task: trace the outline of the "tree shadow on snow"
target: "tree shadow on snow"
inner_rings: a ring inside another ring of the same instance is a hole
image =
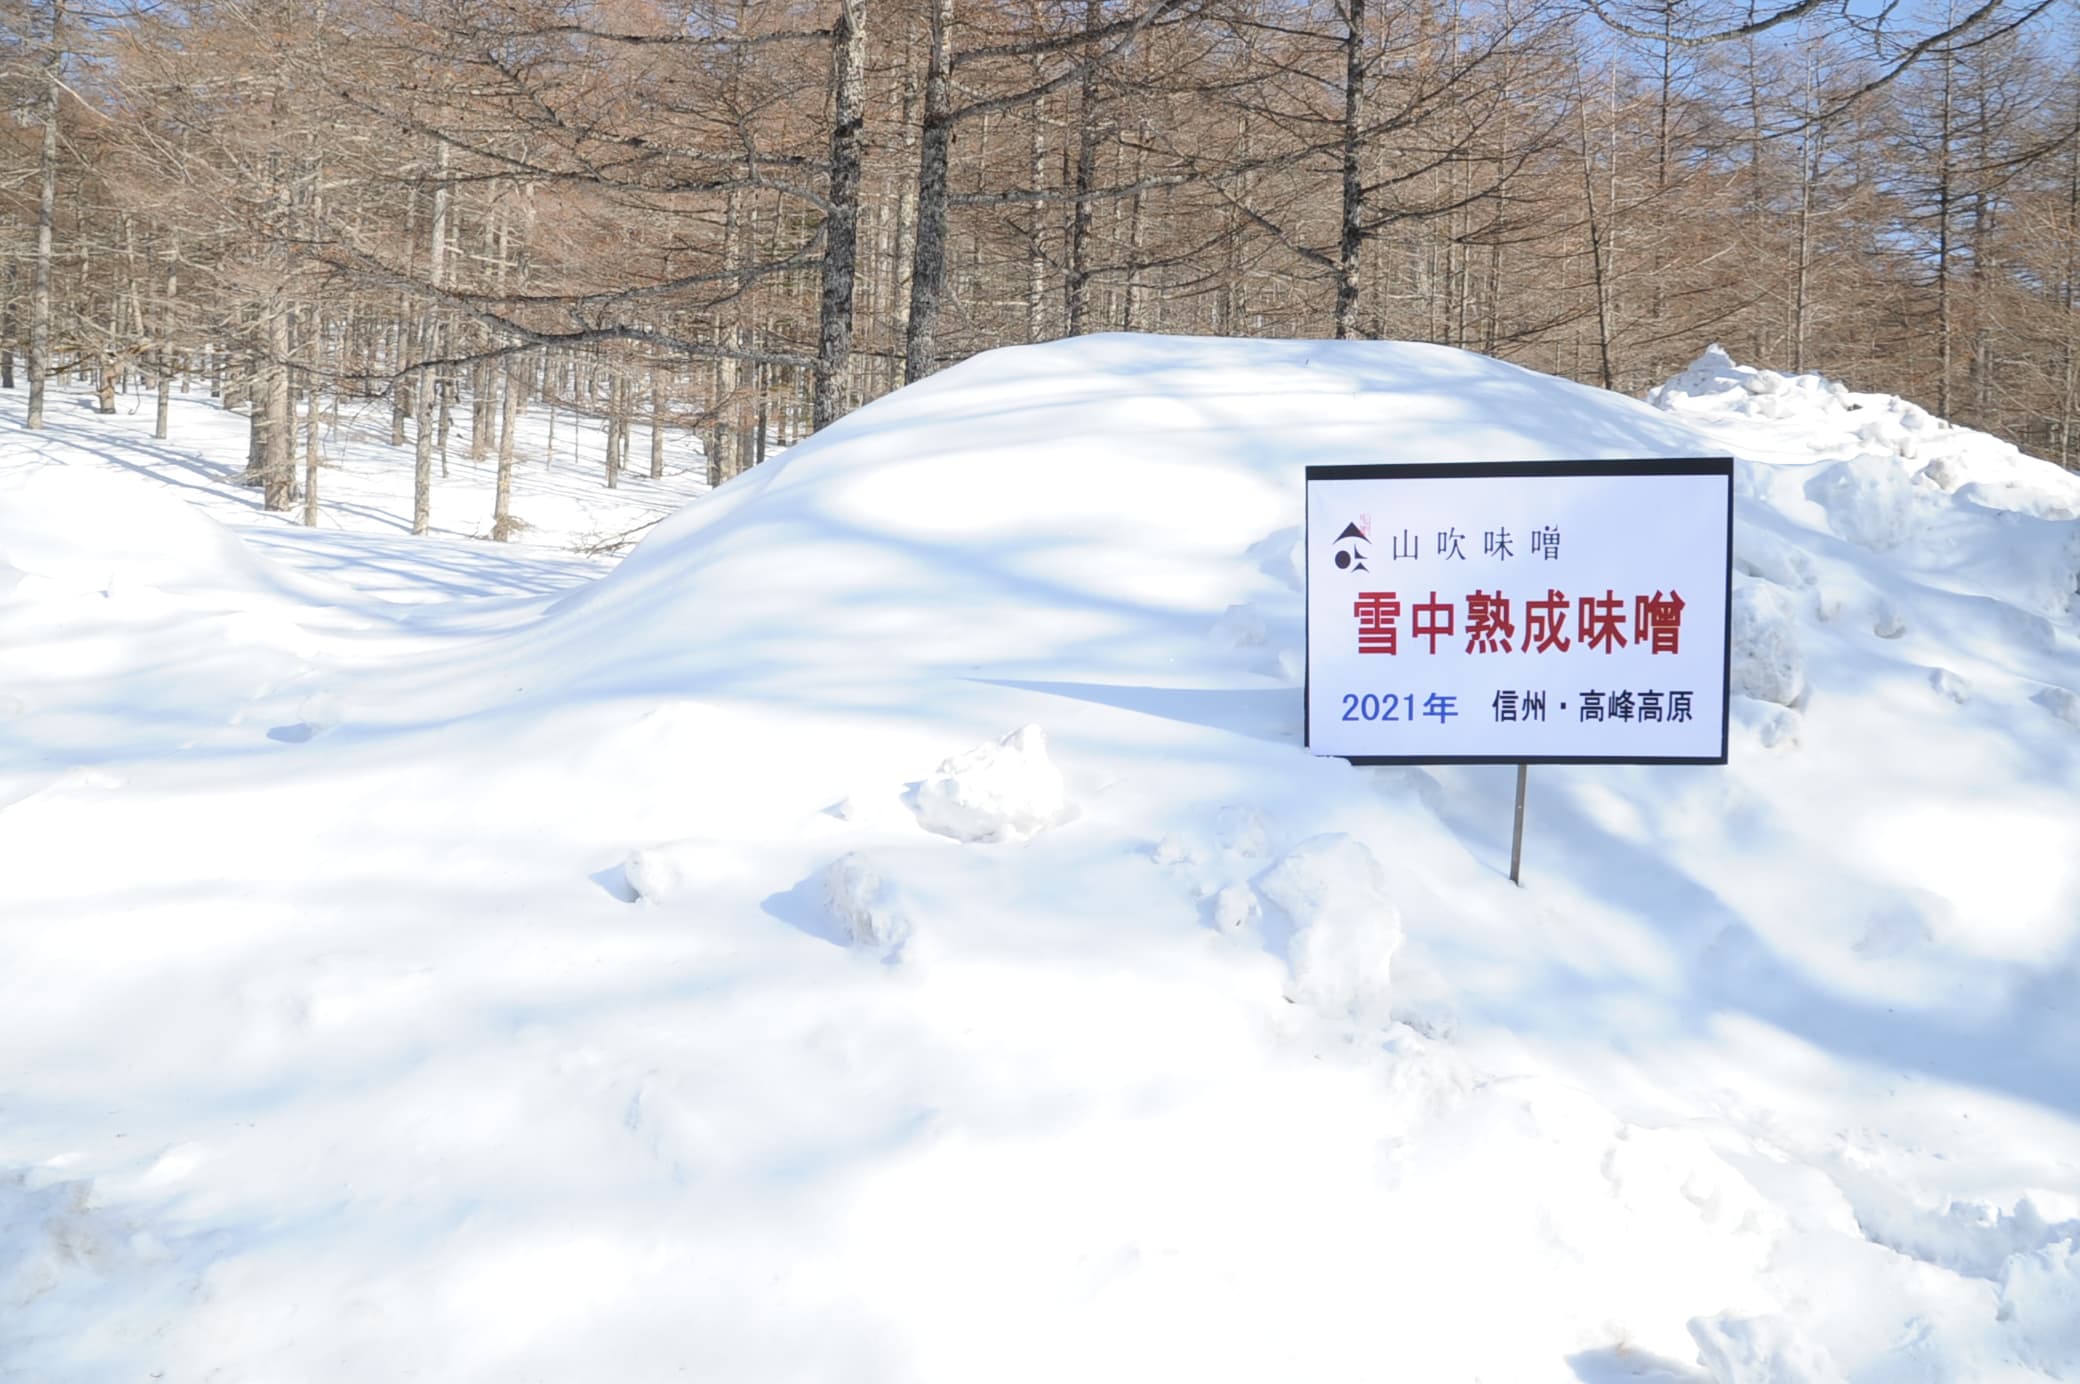
[[[2027,1101],[2071,1117],[2080,1116],[2080,1070],[2062,1032],[2052,1030],[2032,1007],[2044,988],[2062,989],[2080,962],[2080,949],[2024,969],[1981,965],[1965,977],[2003,994],[1996,1010],[1973,1017],[1927,1012],[1838,988],[1777,947],[1735,906],[1668,854],[1600,824],[1577,797],[1580,779],[1562,770],[1533,783],[1524,874],[1606,903],[1617,915],[1645,922],[1678,965],[1665,985],[1620,972],[1590,973],[1555,958],[1540,977],[1536,1003],[1521,994],[1468,1002],[1508,1028],[1580,1032],[1585,1015],[1626,1012],[1618,1001],[1645,997],[1678,1028],[1703,1027],[1718,1013],[1743,1013],[1841,1058],[1882,1068],[1889,1066]],[[1472,855],[1502,872],[1514,785],[1507,769],[1418,770],[1418,793]],[[1625,1025],[1613,1023],[1607,1031],[1614,1042],[1626,1039]]]
[[[1302,738],[1302,689],[1290,687],[1255,689],[1170,688],[1138,685],[976,678],[968,680],[987,685],[1059,696],[1237,734],[1278,744],[1298,744]]]

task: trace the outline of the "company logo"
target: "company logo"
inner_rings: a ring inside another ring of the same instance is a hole
[[[1339,570],[1360,572],[1369,570],[1367,563],[1370,541],[1369,537],[1371,526],[1370,516],[1361,514],[1356,521],[1347,524],[1335,540],[1334,563]]]

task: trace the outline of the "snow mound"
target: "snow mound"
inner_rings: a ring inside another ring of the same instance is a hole
[[[11,589],[21,596],[52,594],[141,598],[148,595],[250,599],[255,594],[281,591],[289,580],[224,527],[195,507],[133,478],[59,465],[0,473],[0,598]]]
[[[1261,917],[1261,907],[1258,896],[1248,883],[1237,881],[1224,886],[1215,893],[1210,906],[1210,916],[1215,928],[1224,933],[1234,934],[1243,932],[1255,926]]]
[[[2080,1239],[2080,1218],[2050,1223],[2031,1199],[2025,1195],[2010,1210],[1973,1201],[1953,1201],[1939,1211],[1913,1203],[1897,1189],[1858,1173],[1846,1179],[1855,1190],[1858,1223],[1875,1243],[1954,1273],[1998,1283],[2007,1275],[2013,1262]]]
[[[1209,339],[1100,335],[987,352],[868,405],[659,525],[606,578],[563,599],[535,639],[591,650],[568,671],[587,682],[665,661],[682,672],[793,697],[840,676],[853,686],[919,671],[973,678],[1045,677],[1146,685],[1150,671],[1175,665],[1172,676],[1297,681],[1302,619],[1297,556],[1306,465],[1382,457],[1409,462],[1697,456],[1708,444],[1674,417],[1638,402],[1456,349],[1408,343]]]
[[[1764,580],[1737,579],[1734,584],[1731,615],[1732,691],[1786,707],[1796,705],[1806,688],[1804,665],[1797,634],[1798,612],[1795,599],[1783,588]]]
[[[1928,487],[1984,507],[2048,519],[2080,518],[2080,476],[2047,464],[1994,437],[1938,419],[1918,404],[1896,396],[1859,392],[1815,374],[1788,374],[1736,364],[1722,348],[1714,344],[1686,369],[1646,394],[1651,405],[1694,424],[1735,423],[1750,433],[1745,454],[1753,456],[1757,432],[1774,431],[1796,440],[1799,451],[1830,460],[1875,456]],[[1876,515],[1857,515],[1849,524],[1871,517],[1882,524],[1891,501],[1879,497]],[[1891,479],[1873,474],[1861,478],[1889,491]],[[1861,483],[1838,478],[1831,484],[1852,488]]]
[[[2080,694],[2063,687],[2046,687],[2035,693],[2032,698],[2035,703],[2057,719],[2076,729],[2080,729]]]
[[[746,870],[741,850],[725,843],[704,839],[686,839],[631,851],[622,866],[629,886],[640,899],[659,905],[674,905],[694,900],[716,885],[740,880]]]
[[[1736,523],[1734,561],[1735,571],[1793,589],[1810,588],[1816,580],[1813,564],[1809,556],[1785,539],[1756,525]]]
[[[75,595],[0,603],[0,1052],[28,1055],[0,1074],[0,1357],[40,1378],[731,1377],[951,1381],[1112,1378],[1769,1381],[2070,1378],[2080,1163],[2073,973],[2080,937],[2080,745],[2059,692],[2080,687],[2067,479],[1905,404],[1710,357],[1647,405],[1437,346],[1097,337],[989,354],[872,404],[663,523],[613,574],[577,592],[496,550],[354,549],[346,568],[446,597],[394,618],[235,594],[195,619],[73,628],[108,606],[97,539],[81,539]],[[1306,464],[1707,454],[1737,457],[1736,725],[1726,766],[1539,766],[1520,890],[1506,881],[1511,766],[1352,767],[1301,751],[1299,526]],[[162,1270],[95,1256],[178,1210],[170,1301],[139,1290]],[[91,1187],[93,1211],[7,1190],[10,1167]],[[326,641],[326,666],[253,644],[284,618]],[[226,570],[206,548],[161,593]],[[309,749],[268,743],[292,719]]]
[[[1699,1358],[1714,1384],[1846,1384],[1846,1378],[1823,1347],[1807,1338],[1784,1318],[1775,1316],[1750,1318],[1725,1316],[1691,1321],[1689,1329],[1698,1346]]]
[[[1998,1319],[2020,1338],[2023,1357],[2053,1378],[2080,1378],[2080,1244],[2070,1237],[2025,1254],[2017,1254],[2007,1261],[2000,1276]]]
[[[1777,419],[1798,411],[1843,411],[1850,407],[1847,388],[1814,374],[1787,375],[1775,371],[1741,366],[1718,344],[1712,344],[1684,371],[1648,392],[1646,399],[1653,406],[1671,411],[1704,406],[1756,418]]]
[[[1287,949],[1290,971],[1289,998],[1365,1025],[1384,1025],[1391,1017],[1390,983],[1394,956],[1403,938],[1400,917],[1377,859],[1363,843],[1345,834],[1329,834],[1302,842],[1256,879],[1255,892],[1280,912],[1291,931]],[[1247,905],[1232,901],[1224,909],[1216,905],[1217,920],[1225,914],[1236,926],[1248,913]]]
[[[1894,458],[1873,454],[1866,454],[1827,466],[1806,483],[1806,494],[1823,507],[1835,532],[1848,541],[1881,551],[1900,546],[1914,531],[1918,505],[1912,478]]]
[[[1215,815],[1213,835],[1221,848],[1246,858],[1263,858],[1272,855],[1276,833],[1271,821],[1256,807],[1246,804],[1230,804],[1222,807]]]
[[[928,830],[965,842],[1002,842],[1024,840],[1065,820],[1071,812],[1062,775],[1048,757],[1045,733],[1038,725],[1028,725],[993,743],[985,743],[944,761],[914,792],[913,805],[920,824]]]
[[[880,865],[866,854],[853,851],[833,861],[822,874],[823,897],[831,918],[858,948],[886,952],[899,948],[912,935],[912,922],[897,890],[888,882]]]
[[[1939,695],[1953,704],[1962,706],[1971,700],[1972,690],[1969,682],[1948,669],[1936,668],[1929,671],[1929,685]]]

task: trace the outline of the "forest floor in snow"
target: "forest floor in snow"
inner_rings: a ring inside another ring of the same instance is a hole
[[[410,453],[346,423],[314,531],[266,514],[239,488],[244,422],[192,397],[154,443],[149,406],[104,417],[61,394],[41,436],[0,421],[0,1380],[183,1380],[1418,1381],[1757,1384],[2080,1380],[2080,480],[1897,400],[1737,365],[1716,352],[1639,402],[1435,346],[1103,336],[986,354],[873,405],[707,496],[692,444],[675,438],[666,480],[601,489],[596,428],[582,468],[527,447],[515,502],[530,542],[489,544],[490,480],[457,432],[430,539],[408,536]],[[1301,470],[1307,463],[1717,455],[1735,455],[1734,713],[1728,766],[1534,768],[1523,889],[1508,883],[1510,768],[1356,768],[1301,748]],[[671,513],[617,564],[571,552]]]
[[[663,479],[649,477],[650,427],[641,421],[632,426],[629,467],[611,490],[604,485],[605,420],[535,402],[517,418],[512,512],[525,526],[513,543],[459,548],[470,557],[446,564],[429,558],[446,545],[412,539],[412,445],[391,446],[388,398],[344,398],[319,412],[320,501],[315,532],[303,528],[303,418],[296,430],[298,499],[288,512],[266,513],[259,491],[231,483],[245,468],[248,421],[197,389],[171,396],[167,440],[154,440],[155,398],[150,392],[118,394],[115,414],[98,414],[90,389],[53,387],[42,438],[22,431],[19,416],[0,420],[7,438],[4,464],[17,467],[34,459],[151,481],[235,530],[258,552],[296,566],[351,571],[355,588],[396,602],[544,592],[594,577],[660,520],[707,490],[704,455],[690,433],[666,430]],[[430,536],[437,540],[487,539],[492,527],[496,476],[495,447],[475,462],[470,459],[470,411],[456,408],[444,457],[436,450]]]

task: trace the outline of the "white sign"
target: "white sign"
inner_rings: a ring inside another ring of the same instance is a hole
[[[1664,460],[1324,466],[1307,468],[1307,744],[1311,752],[1365,763],[1726,763],[1732,494],[1730,458]]]

